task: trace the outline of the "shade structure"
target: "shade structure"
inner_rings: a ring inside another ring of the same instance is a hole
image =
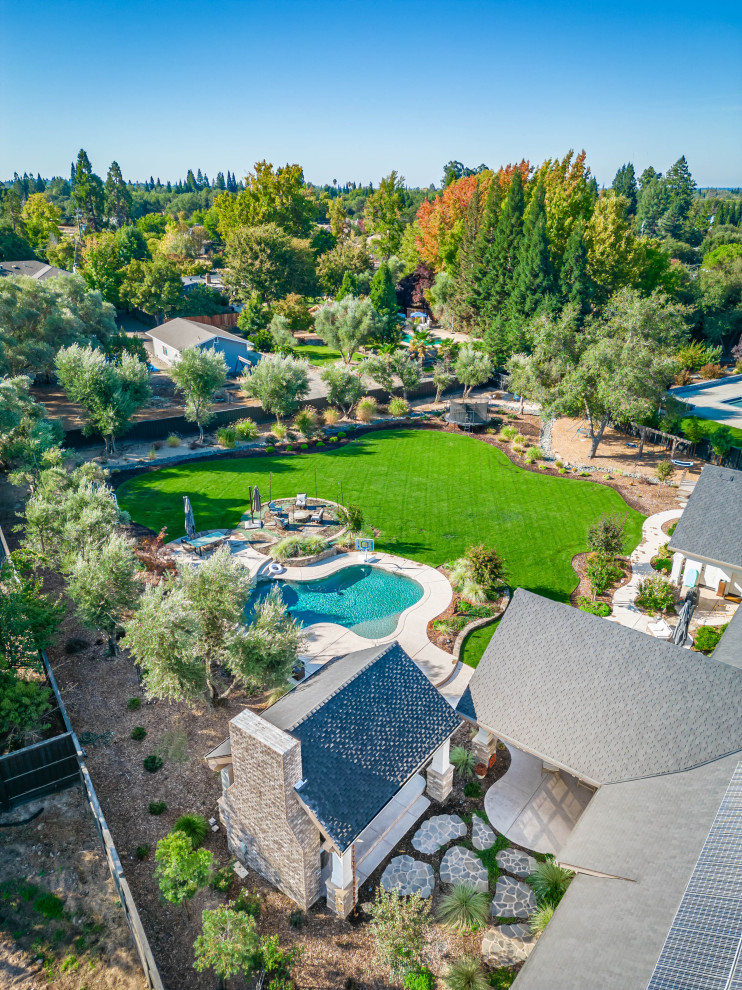
[[[185,528],[187,536],[191,539],[195,536],[196,530],[193,512],[188,496],[184,496]]]
[[[689,591],[679,614],[678,623],[674,631],[673,637],[673,641],[676,645],[683,646],[687,637],[690,620],[695,607],[695,594],[691,591]]]

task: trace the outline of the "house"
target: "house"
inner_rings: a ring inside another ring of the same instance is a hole
[[[727,598],[739,602],[742,597],[742,529],[739,524],[742,517],[742,471],[707,465],[703,470],[669,542],[669,549],[674,552],[671,580],[689,587],[699,586],[712,589],[719,598]]]
[[[514,990],[653,990],[742,985],[731,981],[742,934],[742,626],[736,617],[722,637],[719,655],[708,657],[518,589],[457,707],[460,714],[478,728],[477,743],[482,757],[501,739],[511,752],[511,767],[487,792],[484,805],[491,822],[519,845],[551,852],[577,875],[516,979]],[[719,953],[713,971],[723,979],[704,983],[713,952]],[[721,647],[730,632],[727,649],[735,654],[733,662],[725,661]],[[716,817],[726,821],[726,834]]]
[[[19,261],[6,261],[0,262],[0,276],[7,276],[12,275],[17,276],[22,275],[41,281],[51,278],[63,276],[68,277],[74,274],[67,271],[36,260],[21,260]]]
[[[449,739],[461,722],[455,711],[396,642],[355,652],[328,662],[260,715],[246,709],[230,721],[229,749],[223,744],[206,757],[222,767],[223,794],[218,804],[233,856],[258,872],[305,909],[325,895],[330,908],[343,919],[354,908],[360,887],[435,799],[443,802],[452,789],[453,767],[449,761]]]
[[[250,365],[256,364],[262,356],[255,349],[251,342],[219,328],[184,318],[174,318],[146,333],[153,343],[154,356],[171,366],[178,361],[183,351],[192,347],[206,349],[213,348],[223,354],[231,374],[239,374]]]

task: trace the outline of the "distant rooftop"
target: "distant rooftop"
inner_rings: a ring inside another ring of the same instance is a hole
[[[185,318],[179,317],[167,321],[147,332],[147,336],[179,350],[200,345],[216,338],[230,340],[251,346],[245,338],[234,335],[220,328]]]
[[[0,262],[0,276],[21,275],[33,278],[40,281],[59,276],[71,276],[72,273],[37,260],[21,260],[19,261],[6,261]]]

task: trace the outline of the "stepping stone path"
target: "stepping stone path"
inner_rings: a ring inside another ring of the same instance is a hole
[[[532,874],[538,865],[536,860],[531,856],[526,853],[516,849],[511,848],[498,852],[496,856],[499,868],[518,877],[525,878]]]
[[[483,936],[482,945],[482,956],[484,963],[493,968],[509,966],[525,961],[535,945],[536,939],[532,936],[528,925],[522,924],[496,926],[487,930]]]
[[[531,887],[520,880],[516,880],[507,876],[501,876],[496,883],[495,895],[491,903],[490,912],[495,917],[520,918],[529,919],[537,909],[537,902],[535,894]]]
[[[494,845],[496,838],[494,831],[491,828],[482,818],[475,814],[472,819],[472,825],[473,829],[472,836],[472,843],[475,849],[480,850],[485,850],[490,848]]]
[[[458,815],[439,815],[424,821],[412,840],[412,845],[417,851],[430,856],[454,839],[466,836],[467,826]]]
[[[406,896],[418,891],[422,897],[426,898],[431,896],[435,883],[434,871],[431,865],[413,859],[407,855],[393,857],[381,876],[381,884],[386,891],[396,890],[398,894]]]
[[[445,853],[440,865],[440,875],[441,881],[449,884],[464,883],[482,892],[488,892],[488,871],[474,852],[464,847],[454,846]]]

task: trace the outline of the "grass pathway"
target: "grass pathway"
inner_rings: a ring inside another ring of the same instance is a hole
[[[120,504],[138,522],[155,530],[167,525],[170,540],[183,535],[183,494],[191,498],[197,529],[234,528],[248,505],[248,485],[259,485],[262,498],[291,496],[301,491],[339,501],[352,502],[361,505],[367,523],[378,529],[377,548],[435,566],[461,555],[470,544],[484,541],[497,547],[507,564],[510,584],[565,602],[578,582],[570,559],[584,549],[588,526],[606,512],[618,511],[627,513],[627,535],[632,551],[640,539],[643,516],[628,507],[613,489],[589,481],[549,476],[523,470],[512,463],[502,452],[471,437],[424,430],[388,430],[366,435],[341,448],[296,455],[234,459],[176,465],[140,475],[124,483],[117,491]],[[486,645],[493,630],[485,628],[468,649],[467,663]]]

